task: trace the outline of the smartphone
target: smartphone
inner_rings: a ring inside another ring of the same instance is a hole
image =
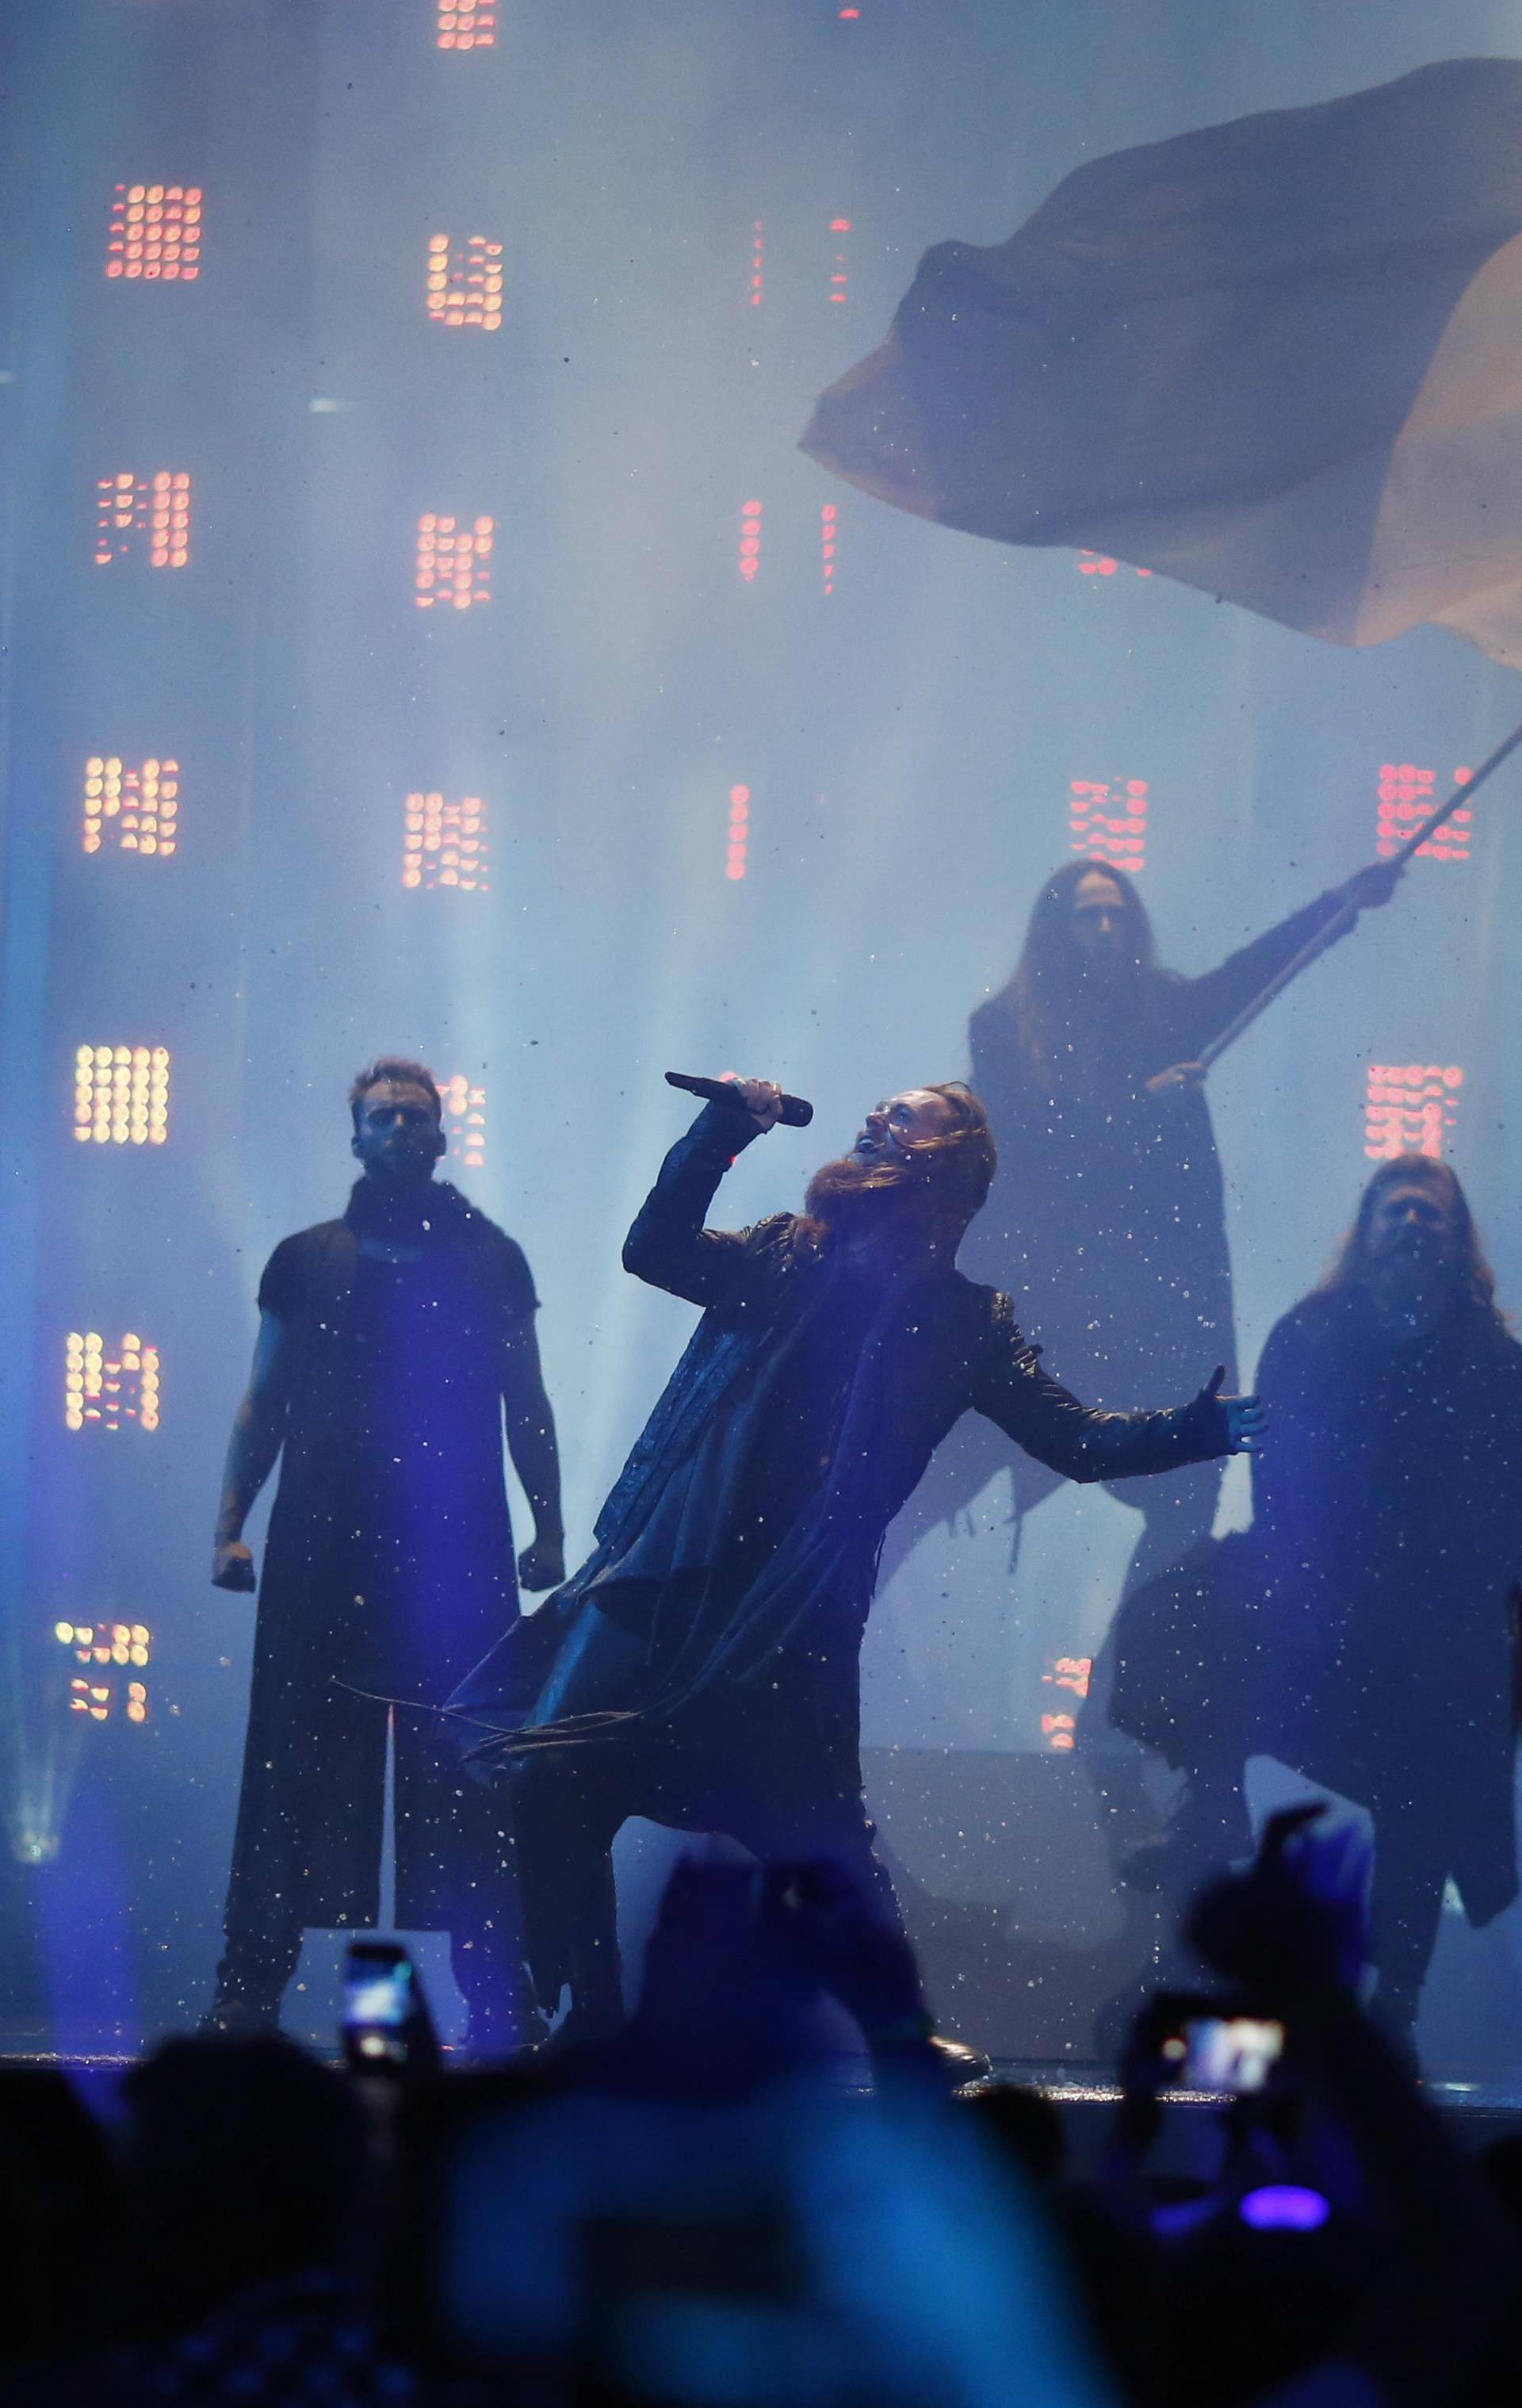
[[[413,1964],[405,1950],[391,1942],[354,1941],[348,1945],[343,1974],[341,2031],[346,2060],[353,2070],[399,2073],[432,2067],[436,2057],[436,2044],[429,2014]]]
[[[1219,2014],[1197,2003],[1187,2004],[1159,2044],[1169,2085],[1240,2097],[1255,2095],[1265,2089],[1284,2053],[1285,2026],[1277,2019],[1248,2014]]]

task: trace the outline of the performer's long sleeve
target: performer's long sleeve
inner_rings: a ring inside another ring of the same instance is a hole
[[[708,1104],[684,1137],[669,1150],[655,1183],[633,1223],[622,1251],[623,1268],[644,1281],[703,1307],[722,1304],[730,1297],[744,1257],[741,1234],[704,1227],[704,1216],[733,1157],[761,1132],[747,1115],[727,1105]]]
[[[1086,1406],[1044,1371],[1014,1324],[1006,1324],[989,1344],[974,1387],[973,1405],[1043,1465],[1077,1483],[1088,1484],[1171,1470],[1224,1455],[1230,1451],[1227,1412],[1219,1400],[1202,1392],[1188,1403],[1175,1409],[1130,1412],[1106,1412]]]
[[[1174,1006],[1182,1059],[1192,1059],[1243,1011],[1268,982],[1345,907],[1341,892],[1330,890],[1226,958],[1215,970],[1180,983]]]

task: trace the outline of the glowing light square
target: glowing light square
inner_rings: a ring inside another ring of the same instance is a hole
[[[1094,1661],[1089,1656],[1062,1656],[1048,1657],[1042,1677],[1042,1685],[1067,1692],[1080,1700],[1088,1697]],[[1076,1718],[1074,1713],[1054,1706],[1040,1713],[1040,1734],[1048,1752],[1070,1753],[1075,1746]]]
[[[1376,852],[1381,858],[1389,858],[1415,834],[1420,823],[1430,816],[1449,790],[1438,795],[1436,770],[1406,763],[1382,763],[1378,775],[1375,834]],[[1472,812],[1465,806],[1456,810],[1432,839],[1417,846],[1415,858],[1453,862],[1468,862],[1472,830]],[[1452,771],[1448,786],[1466,785],[1472,772],[1464,767]]]
[[[56,1641],[70,1649],[78,1662],[87,1666],[93,1664],[147,1667],[151,1657],[151,1632],[144,1624],[115,1621],[78,1625],[66,1621],[56,1622],[52,1627]]]
[[[1418,1153],[1432,1158],[1443,1158],[1455,1124],[1465,1073],[1458,1065],[1381,1064],[1368,1067],[1364,1111],[1364,1153],[1372,1160],[1387,1160],[1405,1153]]]
[[[1069,787],[1070,853],[1136,876],[1145,867],[1150,787],[1147,780],[1117,777],[1108,781],[1073,780]]]
[[[765,281],[765,226],[762,218],[752,221],[747,296],[749,306],[759,308],[763,305]]]
[[[111,206],[105,272],[107,279],[133,281],[192,282],[199,278],[204,194],[199,185],[117,183]]]
[[[487,1093],[484,1084],[474,1082],[464,1074],[457,1073],[438,1080],[449,1158],[467,1169],[480,1169],[485,1167],[487,1134]]]
[[[97,479],[94,564],[103,566],[134,557],[154,569],[182,568],[189,566],[192,480],[186,471],[160,470],[145,476],[127,471]]]
[[[426,303],[429,319],[444,327],[497,331],[503,324],[504,245],[477,233],[466,237],[462,253],[455,251],[450,235],[441,234],[429,237],[426,277]]]
[[[151,1633],[145,1624],[115,1621],[78,1626],[64,1620],[53,1624],[54,1637],[82,1666],[117,1669],[94,1670],[70,1678],[66,1710],[100,1723],[120,1709],[128,1722],[139,1727],[149,1720],[149,1695],[146,1682],[132,1675],[148,1667],[151,1656]]]
[[[162,1386],[160,1352],[131,1331],[113,1343],[97,1331],[72,1331],[66,1334],[64,1397],[65,1426],[74,1431],[94,1430],[115,1432],[133,1427],[150,1433],[160,1426]]]
[[[498,18],[495,0],[435,0],[436,17],[435,46],[441,50],[465,52],[486,50],[495,46]]]
[[[493,519],[482,514],[467,522],[450,514],[426,512],[419,518],[415,578],[415,602],[420,609],[449,608],[462,612],[491,602],[492,559],[497,537]]]
[[[747,874],[751,797],[751,789],[738,782],[728,791],[728,827],[725,875],[730,882],[742,882]]]
[[[161,1146],[168,1140],[171,1055],[164,1046],[81,1044],[76,1050],[74,1082],[74,1135],[79,1143],[101,1145]]]
[[[758,574],[761,550],[763,506],[760,500],[751,499],[742,503],[737,560],[738,573],[743,580],[753,583]]]
[[[829,297],[832,304],[845,305],[848,297],[848,271],[844,238],[852,229],[852,222],[844,216],[832,219],[829,230],[832,239],[829,282]]]
[[[827,503],[820,506],[820,543],[821,590],[826,596],[833,594],[838,540],[839,513],[837,505]]]
[[[115,849],[146,857],[171,858],[178,849],[179,771],[177,760],[150,756],[135,767],[115,755],[92,755],[86,760],[82,801],[82,850],[89,854]]]
[[[404,809],[404,844],[402,882],[405,888],[426,891],[446,887],[462,893],[490,892],[490,856],[488,810],[483,798],[469,796],[451,801],[434,790],[408,793]]]

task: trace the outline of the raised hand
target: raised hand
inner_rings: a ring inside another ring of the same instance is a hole
[[[1154,1096],[1167,1096],[1194,1092],[1202,1086],[1206,1074],[1205,1066],[1198,1062],[1186,1062],[1174,1065],[1144,1082],[1142,1093]]]
[[[1226,1414],[1229,1454],[1259,1455],[1263,1451],[1262,1435],[1267,1426],[1267,1418],[1259,1398],[1255,1395],[1226,1397],[1220,1394],[1225,1380],[1225,1366],[1217,1366],[1204,1392],[1206,1397],[1219,1402]]]
[[[826,1860],[768,1865],[761,1880],[762,1911],[792,1962],[839,2000],[859,2023],[869,2041],[922,2035],[930,2026],[916,1958],[907,1938],[871,1904],[839,1867]]]
[[[724,1083],[733,1086],[737,1100],[743,1104],[758,1128],[764,1134],[775,1125],[780,1116],[782,1090],[775,1082],[761,1080],[737,1079]]]
[[[1323,1800],[1282,1811],[1268,1821],[1253,1866],[1215,1885],[1196,1901],[1188,1920],[1188,1937],[1206,1961],[1270,2004],[1286,1995],[1353,1988],[1367,1954],[1366,1886],[1370,1852],[1362,1835],[1343,1823],[1323,1835],[1318,1827],[1327,1811]]]
[[[1338,891],[1344,903],[1357,910],[1382,907],[1389,902],[1403,873],[1405,865],[1388,861],[1377,861],[1365,867],[1344,882]]]

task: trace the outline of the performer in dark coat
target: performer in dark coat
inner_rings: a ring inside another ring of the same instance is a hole
[[[216,1535],[213,1582],[248,1592],[256,1583],[243,1521],[279,1455],[281,1466],[261,1584],[246,1759],[213,2022],[275,2020],[306,1927],[373,1923],[377,1908],[389,1696],[419,1705],[396,1710],[394,1751],[397,1915],[403,1927],[448,1928],[454,1967],[479,2041],[508,2014],[519,1948],[504,1914],[501,1840],[478,1789],[462,1778],[435,1713],[451,1687],[518,1612],[502,1429],[535,1515],[535,1538],[517,1568],[526,1586],[544,1589],[564,1577],[556,1439],[533,1331],[533,1282],[519,1247],[434,1172],[446,1146],[437,1088],[421,1065],[381,1059],[352,1088],[353,1152],[364,1168],[344,1216],[283,1240],[264,1270],[252,1381],[235,1419]]]
[[[1371,1182],[1332,1274],[1274,1326],[1259,1365],[1270,1446],[1255,1466],[1253,1530],[1199,1549],[1181,1567],[1137,1593],[1117,1621],[1114,1720],[1189,1774],[1153,1877],[1180,1888],[1249,1844],[1240,1784],[1246,1756],[1266,1754],[1372,1810],[1376,1847],[1372,1942],[1382,2015],[1409,2028],[1435,1940],[1445,1881],[1455,1881],[1472,1922],[1485,1924],[1516,1896],[1513,1792],[1516,1718],[1514,1598],[1522,1571],[1522,1350],[1507,1332],[1460,1184],[1446,1165],[1415,1154],[1387,1161]]]
[[[1190,979],[1157,967],[1150,918],[1133,882],[1121,872],[1077,860],[1056,871],[1037,896],[1019,962],[1006,985],[971,1018],[972,1082],[988,1109],[1003,1166],[968,1244],[968,1268],[1011,1294],[1057,1377],[1103,1406],[1123,1406],[1187,1381],[1201,1359],[1221,1360],[1234,1377],[1235,1343],[1222,1176],[1198,1056],[1271,978],[1342,910],[1387,902],[1398,873],[1377,863],[1287,919],[1209,972]],[[1003,1472],[1012,1477],[1015,1525],[1060,1484],[1041,1463],[1012,1456],[994,1428],[968,1424],[943,1452],[891,1533],[884,1555],[887,1577],[932,1526],[952,1519]],[[1220,1467],[1207,1465],[1117,1496],[1144,1516],[1126,1587],[1176,1560],[1214,1522]]]
[[[477,1759],[508,1773],[529,1960],[541,2002],[551,2012],[568,1982],[579,2021],[595,2024],[619,2011],[610,1843],[628,1815],[733,1836],[762,1859],[830,1855],[890,1904],[863,1810],[858,1744],[858,1656],[884,1530],[946,1431],[971,1406],[1060,1476],[1087,1481],[1171,1470],[1252,1444],[1256,1408],[1217,1396],[1222,1374],[1177,1411],[1125,1414],[1090,1412],[1044,1374],[1004,1297],[968,1282],[955,1268],[957,1243],[986,1194],[996,1158],[982,1106],[957,1084],[907,1092],[870,1113],[850,1154],[815,1175],[803,1216],[779,1214],[741,1234],[704,1227],[704,1215],[731,1158],[776,1119],[778,1089],[746,1081],[733,1104],[710,1104],[670,1154],[626,1240],[624,1264],[639,1276],[705,1309],[703,1321],[603,1511],[593,1555],[558,1596],[511,1633],[451,1701],[464,1720],[505,1734],[477,1743]]]

